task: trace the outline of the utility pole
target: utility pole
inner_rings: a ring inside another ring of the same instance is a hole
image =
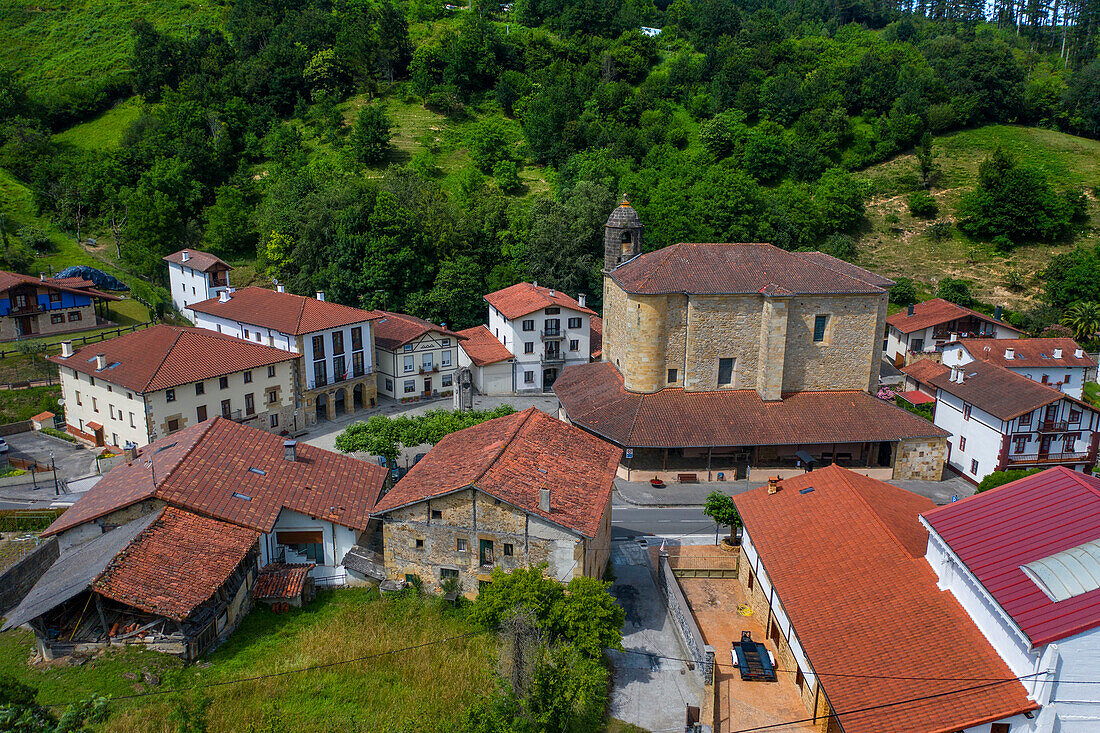
[[[60,495],[60,488],[57,476],[55,457],[54,451],[50,450],[50,455],[55,487],[55,495],[58,496]]]

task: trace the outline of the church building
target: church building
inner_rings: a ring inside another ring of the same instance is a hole
[[[554,386],[563,418],[625,448],[622,476],[633,478],[695,474],[699,480],[744,477],[754,467],[774,475],[776,469],[835,463],[898,478],[942,478],[946,433],[925,420],[872,395],[877,387],[890,280],[821,252],[789,252],[769,244],[678,244],[643,254],[643,226],[635,210],[624,200],[608,219],[605,229],[602,361],[565,368]]]

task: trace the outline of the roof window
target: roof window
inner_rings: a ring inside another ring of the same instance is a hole
[[[1054,602],[1060,602],[1100,588],[1100,540],[1094,540],[1078,546],[1020,566],[1021,571],[1033,582]]]
[[[267,472],[262,469],[254,467],[249,467],[248,471],[262,476],[266,476]]]
[[[240,492],[234,492],[231,497],[238,499],[250,502],[253,498]]]

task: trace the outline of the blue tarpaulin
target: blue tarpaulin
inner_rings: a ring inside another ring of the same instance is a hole
[[[57,274],[56,278],[79,277],[92,281],[97,289],[109,291],[128,291],[130,287],[110,274],[89,266],[79,265],[69,267]]]

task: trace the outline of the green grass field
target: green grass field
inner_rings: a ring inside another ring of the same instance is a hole
[[[494,643],[490,635],[478,634],[394,654],[380,653],[458,636],[474,631],[455,609],[439,599],[379,598],[377,591],[359,588],[323,592],[306,608],[276,615],[262,605],[254,609],[225,645],[197,665],[185,665],[166,655],[135,650],[113,651],[76,668],[62,663],[49,668],[32,668],[26,663],[33,645],[30,632],[18,631],[0,635],[0,668],[39,689],[39,703],[65,703],[95,694],[119,697],[144,693],[155,693],[111,704],[110,720],[97,729],[125,733],[176,733],[178,724],[172,717],[181,700],[193,703],[205,697],[211,701],[206,716],[209,731],[293,730],[297,733],[337,731],[453,731],[464,710],[480,696],[493,690]],[[242,678],[268,675],[377,654],[368,660],[199,690],[195,688]],[[142,671],[158,676],[158,685],[142,680]],[[183,687],[184,693],[156,694]]]
[[[138,97],[134,97],[119,104],[93,120],[72,127],[54,136],[56,141],[91,150],[106,151],[118,148],[128,127],[140,117],[143,101]]]
[[[1099,244],[1100,206],[1090,188],[1100,184],[1100,142],[1043,129],[1008,126],[989,126],[936,138],[934,146],[939,173],[931,192],[941,206],[936,219],[920,219],[908,213],[907,197],[916,187],[916,159],[912,154],[902,155],[862,172],[871,181],[871,198],[867,208],[868,228],[860,238],[861,264],[888,276],[906,276],[926,284],[934,291],[934,282],[944,276],[969,278],[980,300],[1022,308],[1036,301],[1039,275],[1053,255],[1079,245]],[[1038,167],[1046,171],[1057,188],[1082,184],[1089,192],[1090,221],[1072,243],[1024,246],[1003,254],[986,244],[973,242],[953,230],[952,236],[937,242],[926,233],[933,220],[955,220],[955,210],[964,193],[976,184],[978,166],[998,144],[1015,156],[1019,163]],[[1006,277],[1013,268],[1023,276],[1024,288],[1009,289]]]
[[[5,424],[27,420],[41,412],[48,411],[60,414],[57,401],[61,396],[61,390],[59,386],[52,387],[38,387],[22,390],[0,390],[0,424]]]

